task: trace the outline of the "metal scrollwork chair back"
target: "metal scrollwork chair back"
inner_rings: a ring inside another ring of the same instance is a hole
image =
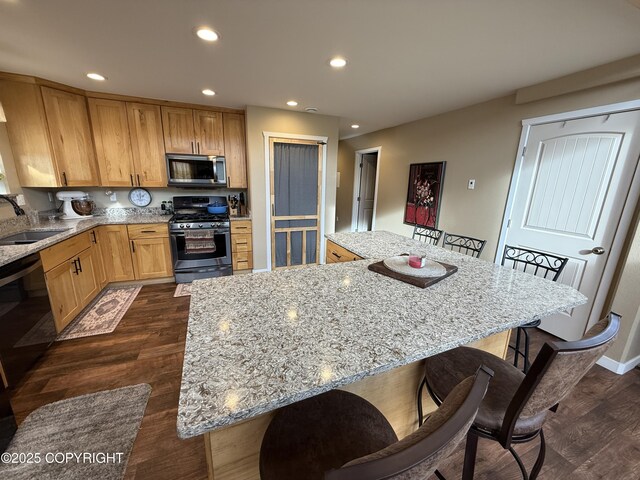
[[[442,235],[443,231],[432,227],[416,225],[415,224],[412,238],[417,240],[431,244],[437,246]]]
[[[538,251],[505,245],[501,266],[511,266],[512,268],[546,278],[553,281],[557,280],[568,262],[568,258],[554,255]]]
[[[486,243],[486,240],[481,240],[476,238],[448,233],[444,233],[443,247],[477,258],[479,257]]]

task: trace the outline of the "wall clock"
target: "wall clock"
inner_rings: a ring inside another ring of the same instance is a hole
[[[143,188],[134,188],[130,190],[128,198],[130,202],[134,205],[138,207],[146,207],[151,203],[152,199],[151,195],[149,191]]]

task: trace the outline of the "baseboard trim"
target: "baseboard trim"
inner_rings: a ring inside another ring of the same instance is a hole
[[[601,357],[597,362],[597,364],[610,371],[617,374],[622,375],[630,371],[637,366],[640,365],[640,354],[634,358],[624,363],[621,363],[610,358],[605,356]]]

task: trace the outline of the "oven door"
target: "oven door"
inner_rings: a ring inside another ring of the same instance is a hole
[[[195,269],[214,266],[227,266],[232,264],[231,252],[230,233],[228,230],[213,230],[213,241],[215,244],[215,252],[208,251],[204,253],[189,252],[187,248],[187,241],[185,238],[185,230],[170,231],[173,262],[174,260],[174,270],[178,271],[182,270]],[[199,229],[196,231],[211,231],[204,229]]]

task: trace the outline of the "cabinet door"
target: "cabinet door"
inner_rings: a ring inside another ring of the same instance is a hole
[[[135,174],[137,185],[151,187],[167,187],[167,175],[160,106],[134,103],[127,103],[127,108]]]
[[[169,153],[188,153],[186,154],[196,153],[195,148],[193,117],[193,110],[187,109],[163,106],[161,109],[162,113],[162,121],[164,137],[165,150]]]
[[[224,146],[229,188],[247,188],[246,148],[245,133],[245,115],[237,114],[223,113],[224,135]]]
[[[206,155],[224,155],[224,141],[223,120],[222,113],[213,111],[193,110],[194,121],[194,125],[196,144],[196,153]]]
[[[99,228],[97,228],[89,232],[93,244],[91,248],[95,257],[95,265],[97,270],[96,274],[100,288],[102,289],[108,282],[107,269],[106,271],[104,249],[102,248],[103,240],[101,236],[101,232]]]
[[[48,126],[55,158],[63,186],[95,186],[99,185],[94,149],[91,134],[85,96],[83,96],[46,87],[41,87]]]
[[[5,80],[0,80],[0,102],[3,107],[7,120],[6,126],[21,187],[55,187],[60,186],[51,147],[41,92],[37,85]]]
[[[134,186],[134,170],[127,115],[127,111],[125,102],[101,99],[89,98],[88,100],[93,136],[95,142],[97,159],[102,186]]]
[[[68,260],[45,273],[47,288],[57,331],[61,332],[80,311],[82,307],[75,290],[75,277],[79,276],[72,260]]]
[[[94,246],[78,254],[76,258],[80,271],[79,275],[75,276],[74,279],[76,293],[82,309],[98,294],[101,288],[98,280],[99,272],[97,261],[98,259],[96,254],[97,250]]]
[[[120,281],[134,280],[134,274],[131,256],[131,252],[126,225],[108,225],[99,227],[100,232],[99,237],[102,243],[101,247],[108,279],[109,282]]]
[[[135,278],[139,280],[146,279],[168,277],[173,275],[170,246],[168,237],[157,237],[155,238],[139,238],[131,241],[133,251],[132,255],[135,273]]]

